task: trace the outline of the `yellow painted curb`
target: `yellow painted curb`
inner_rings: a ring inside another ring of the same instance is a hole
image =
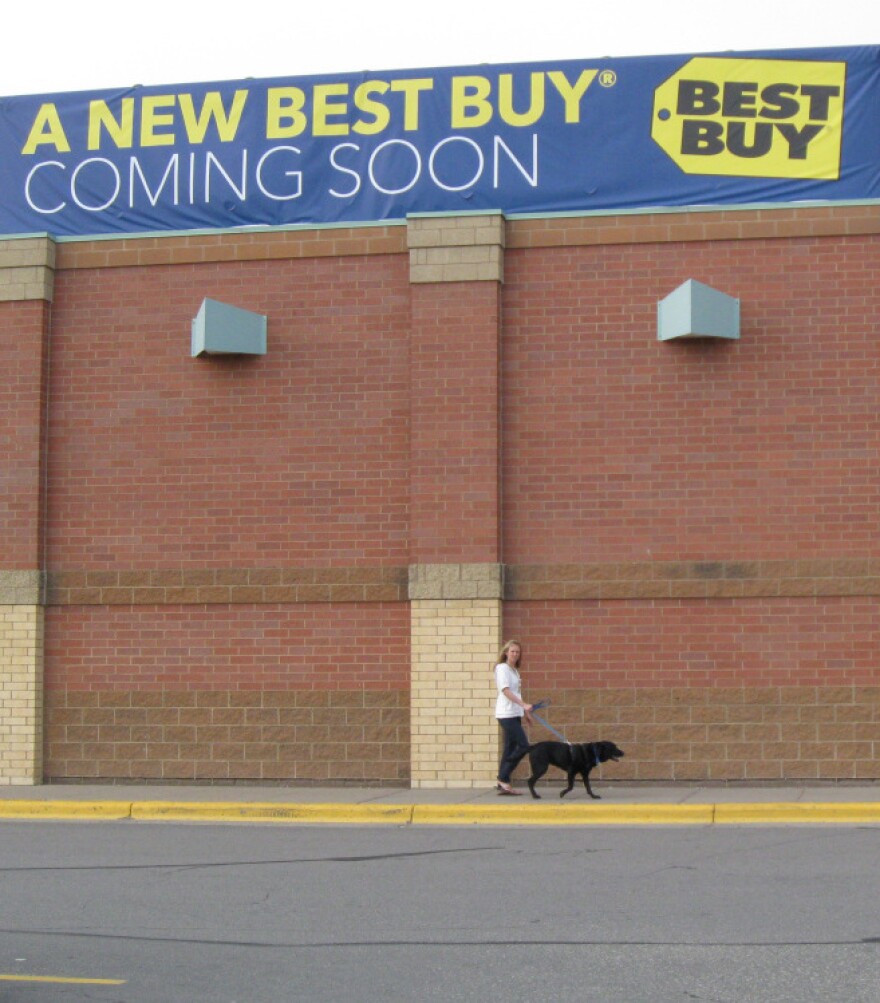
[[[880,822],[880,803],[866,802],[854,803],[771,802],[767,803],[735,803],[715,805],[715,823],[720,824],[831,823],[854,824]]]
[[[0,818],[19,819],[38,818],[77,819],[84,820],[93,819],[114,820],[130,818],[131,801],[78,801],[14,800],[0,799]]]
[[[834,803],[796,802],[614,805],[539,803],[518,801],[501,804],[408,804],[344,803],[214,802],[30,800],[0,798],[0,819],[119,820],[186,822],[231,822],[428,825],[635,825],[786,824],[797,823],[880,824],[880,802]]]
[[[135,802],[131,807],[131,818],[135,820],[247,822],[300,822],[342,824],[409,824],[412,816],[412,805],[349,804],[341,803],[292,803],[166,802]]]
[[[413,805],[413,824],[449,824],[456,825],[479,824],[514,825],[537,824],[547,825],[626,824],[711,824],[713,817],[713,805],[673,805],[653,804],[631,805],[540,805],[518,803],[499,805]]]

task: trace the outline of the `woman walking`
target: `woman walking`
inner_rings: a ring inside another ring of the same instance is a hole
[[[495,715],[503,732],[503,745],[497,780],[498,795],[518,796],[522,793],[512,788],[510,778],[515,764],[530,745],[522,723],[532,724],[531,713],[533,707],[521,698],[521,679],[519,670],[522,656],[522,646],[518,641],[510,640],[504,645],[495,668],[495,678],[498,692]]]

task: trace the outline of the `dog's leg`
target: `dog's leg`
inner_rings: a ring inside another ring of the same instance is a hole
[[[577,773],[573,769],[567,773],[567,784],[569,785],[560,792],[560,798],[565,797],[573,788]]]
[[[542,797],[536,792],[535,785],[536,783],[546,771],[546,769],[539,772],[538,770],[533,768],[533,774],[527,779],[527,783],[533,798],[539,799]]]
[[[540,799],[541,796],[536,792],[535,787],[536,782],[546,773],[548,766],[547,764],[539,765],[532,764],[532,775],[527,779],[527,783],[534,799]]]
[[[601,799],[601,797],[593,792],[590,784],[589,775],[591,771],[589,769],[584,772],[583,777],[585,788],[589,796],[593,799]]]

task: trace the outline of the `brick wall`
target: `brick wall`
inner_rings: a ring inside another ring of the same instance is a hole
[[[406,256],[384,256],[65,270],[56,282],[51,371],[49,568],[56,571],[407,564],[407,341]],[[205,296],[268,315],[268,355],[251,359],[190,358],[190,323]]]
[[[361,686],[348,690],[192,690],[163,689],[119,691],[52,691],[46,694],[46,776],[48,780],[76,779],[149,780],[254,780],[341,783],[348,781],[401,785],[409,778],[408,693],[404,690],[374,690]]]
[[[508,564],[880,556],[880,479],[875,475],[880,439],[876,318],[880,304],[880,243],[876,235],[508,250],[504,296],[504,557]],[[742,333],[738,342],[657,343],[656,303],[689,277],[741,299]]]
[[[876,235],[810,235],[806,218],[794,234],[764,232],[758,220],[734,230],[685,234],[685,223],[630,227],[630,235],[603,230],[612,245],[589,244],[582,225],[554,247],[530,247],[525,235],[507,255],[504,300],[504,559],[508,566],[505,634],[521,637],[526,645],[528,693],[552,699],[550,719],[574,740],[614,738],[629,756],[604,774],[620,779],[877,778],[880,774],[880,674],[877,618],[880,589],[880,368],[874,319],[880,304],[880,244]],[[689,277],[741,299],[742,327],[738,342],[656,342],[656,303]]]
[[[610,779],[877,779],[880,744],[880,698],[876,654],[880,647],[880,601],[875,597],[803,598],[734,600],[620,600],[587,602],[510,602],[505,606],[505,630],[527,641],[524,689],[533,698],[549,698],[548,720],[572,742],[611,738],[627,751],[627,759],[604,770]],[[532,740],[554,737],[536,729]]]
[[[45,358],[44,343],[47,327],[47,304],[42,301],[0,302],[0,348],[4,362],[5,377],[0,383],[0,421],[3,433],[0,455],[2,459],[2,491],[0,495],[0,570],[29,570],[39,568],[41,563],[41,527],[42,437],[45,400],[43,395]]]
[[[409,775],[408,670],[409,627],[405,585],[408,497],[408,308],[405,254],[352,255],[336,240],[304,257],[271,254],[278,242],[269,238],[259,260],[198,262],[202,251],[173,242],[107,257],[105,247],[66,248],[53,317],[49,479],[50,515],[46,773],[49,778],[81,777],[404,781]],[[268,316],[268,355],[254,359],[190,358],[189,323],[206,295]]]
[[[877,683],[877,653],[880,648],[880,600],[876,597],[781,597],[765,599],[551,601],[547,602],[508,602],[505,607],[506,630],[528,639],[529,692],[549,688],[664,687],[695,688],[789,686],[868,686]]]
[[[405,603],[332,603],[283,605],[83,606],[49,607],[46,630],[47,776],[51,779],[101,777],[115,778],[332,780],[361,779],[401,782],[409,776],[408,662],[409,618]]]
[[[629,754],[605,776],[643,779],[880,777],[880,669],[876,663],[880,549],[880,360],[876,348],[880,216],[874,206],[492,222],[477,259],[458,222],[427,246],[432,225],[65,243],[59,247],[51,336],[46,564],[34,563],[39,548],[6,532],[7,568],[47,571],[46,774],[50,777],[411,781],[411,700],[419,771],[449,749],[445,774],[481,783],[495,736],[490,685],[481,726],[476,691],[486,653],[500,637],[519,636],[526,648],[526,692],[552,698],[549,719],[575,739],[615,738]],[[657,343],[656,302],[690,277],[742,299],[742,338],[736,342]],[[269,352],[255,359],[189,358],[189,324],[205,295],[269,315]],[[444,583],[450,569],[483,563],[497,570],[490,615],[462,646],[472,596],[407,593],[429,566]],[[469,692],[435,733],[429,683],[441,649]],[[20,322],[45,324],[44,306],[0,303],[6,339]],[[445,597],[462,608],[461,634],[428,607]],[[21,462],[33,473],[33,428]],[[31,524],[40,495],[30,489]]]

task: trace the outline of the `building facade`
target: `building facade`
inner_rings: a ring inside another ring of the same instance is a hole
[[[478,787],[494,782],[498,746],[492,665],[505,638],[522,640],[526,695],[551,700],[547,717],[573,741],[611,738],[628,752],[613,778],[647,780],[880,779],[880,350],[880,207],[872,203],[509,218],[497,213],[413,215],[405,223],[53,240],[37,236],[0,241],[0,335],[7,372],[0,391],[5,433],[0,442],[0,783],[95,780],[339,782]],[[690,278],[740,300],[741,337],[657,340],[657,303]],[[190,323],[208,297],[267,317],[267,354],[191,356]]]

